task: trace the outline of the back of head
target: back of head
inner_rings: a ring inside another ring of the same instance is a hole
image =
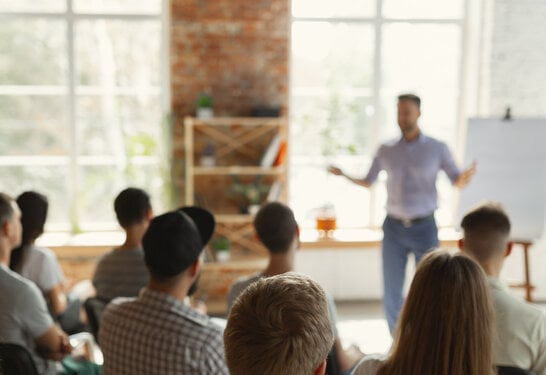
[[[500,204],[492,202],[486,202],[476,207],[466,214],[462,220],[461,225],[464,232],[464,244],[465,252],[472,256],[480,262],[486,262],[492,258],[505,256],[504,255],[509,239],[511,226],[509,218]]]
[[[461,253],[454,255],[438,249],[426,256],[421,262],[417,270],[399,320],[395,338],[389,358],[385,361],[378,374],[383,375],[413,375],[424,374],[447,375],[483,375],[492,374],[493,307],[486,278],[480,266],[470,258]]]
[[[334,339],[332,325],[329,317],[325,293],[319,285],[308,277],[292,273],[284,274],[262,279],[248,287],[235,302],[230,313],[224,335],[225,350],[227,365],[232,375],[262,374],[309,375],[323,363],[332,347]]]
[[[118,194],[114,202],[114,208],[117,219],[121,227],[126,228],[132,225],[138,224],[146,219],[151,208],[150,197],[144,190],[136,188],[127,188]]]
[[[33,242],[43,233],[48,211],[48,202],[47,197],[39,193],[31,191],[23,193],[17,197],[16,201],[21,211],[22,239],[22,245],[27,245]]]
[[[283,253],[289,250],[290,246],[294,240],[297,229],[297,223],[291,209],[287,206],[278,202],[271,202],[262,207],[257,214],[254,220],[254,226],[257,234],[260,240],[270,253]]]

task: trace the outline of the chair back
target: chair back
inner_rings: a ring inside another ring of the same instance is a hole
[[[0,343],[0,374],[21,375],[39,375],[37,368],[31,355],[27,349],[20,345],[9,343]]]
[[[109,302],[107,300],[96,297],[91,297],[84,302],[84,306],[88,320],[89,325],[91,329],[91,332],[97,343],[99,342],[98,335],[100,323],[101,318],[104,311]]]
[[[498,374],[499,375],[534,375],[534,372],[514,367],[504,366],[497,366]]]

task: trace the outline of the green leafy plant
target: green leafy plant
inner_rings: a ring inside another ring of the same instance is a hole
[[[199,95],[196,102],[196,107],[199,108],[212,108],[213,106],[213,102],[212,98],[209,94],[205,93],[203,93]]]
[[[215,251],[224,251],[229,250],[230,246],[230,242],[228,238],[224,237],[218,237],[213,241],[212,246]]]
[[[261,176],[256,176],[252,182],[246,184],[242,183],[239,176],[232,176],[233,184],[230,191],[234,194],[242,196],[244,200],[245,207],[248,207],[250,205],[261,204],[263,199],[263,195],[269,191],[269,185],[263,184],[261,182]]]

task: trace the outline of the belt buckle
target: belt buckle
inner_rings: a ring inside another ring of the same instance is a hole
[[[402,225],[406,228],[410,228],[412,226],[413,222],[413,220],[409,219],[401,219]]]

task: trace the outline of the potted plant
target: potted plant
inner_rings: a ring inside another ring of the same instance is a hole
[[[197,118],[206,119],[214,117],[213,106],[213,101],[210,95],[206,93],[203,93],[198,96],[196,103],[196,114]]]
[[[243,184],[238,176],[232,176],[233,180],[232,193],[242,196],[243,200],[240,210],[242,214],[248,214],[255,215],[258,211],[261,205],[263,199],[263,195],[269,191],[269,186],[261,183],[261,176],[256,176],[252,182],[245,184]]]
[[[229,261],[230,257],[230,242],[228,238],[224,237],[219,237],[215,239],[213,243],[213,247],[215,251],[216,259],[218,262],[223,263]]]

